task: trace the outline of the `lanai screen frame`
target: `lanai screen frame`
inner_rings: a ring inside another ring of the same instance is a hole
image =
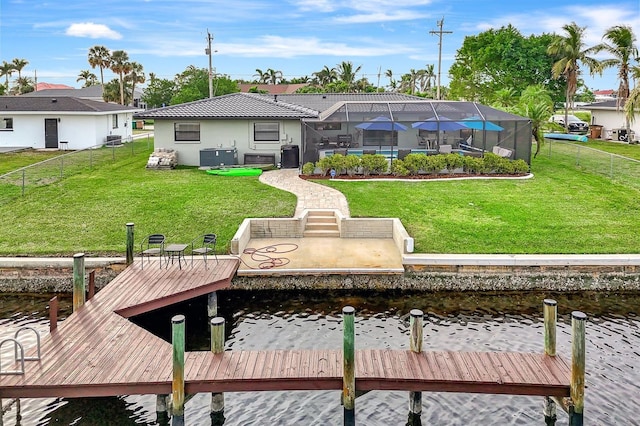
[[[513,151],[511,159],[522,159],[530,165],[532,140],[531,123],[528,118],[519,116],[475,102],[461,101],[444,101],[428,100],[406,101],[348,101],[338,102],[332,107],[321,113],[317,119],[302,119],[302,162],[316,162],[323,149],[322,138],[331,140],[333,145],[325,148],[342,148],[334,143],[340,135],[350,135],[352,142],[350,149],[376,148],[381,150],[385,149],[397,155],[399,149],[420,149],[418,142],[419,130],[411,127],[412,123],[428,120],[436,123],[437,129],[445,121],[463,122],[470,119],[482,125],[482,129],[463,129],[459,134],[465,138],[458,137],[453,139],[466,140],[471,134],[473,147],[482,155],[487,152],[491,152],[495,145]],[[390,132],[389,139],[398,142],[393,145],[364,145],[365,131],[358,129],[356,125],[377,117],[387,117],[391,123],[399,123],[407,127],[407,132]],[[438,144],[443,142],[442,138],[453,132],[433,131]],[[487,123],[498,125],[503,131],[492,131],[487,129]]]

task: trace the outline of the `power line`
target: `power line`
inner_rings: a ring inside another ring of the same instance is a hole
[[[443,26],[444,18],[437,22],[439,29],[438,31],[432,30],[429,32],[432,34],[439,34],[439,50],[438,63],[437,86],[437,99],[440,100],[441,98],[441,68],[442,46],[442,38],[443,34],[452,34],[452,31],[443,31]]]

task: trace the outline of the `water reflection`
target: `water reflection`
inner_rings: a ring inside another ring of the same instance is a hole
[[[640,363],[640,294],[577,293],[573,294],[535,293],[513,293],[337,292],[248,292],[228,291],[220,294],[220,314],[227,319],[228,349],[340,348],[342,344],[341,308],[347,304],[357,307],[356,344],[358,348],[408,348],[408,312],[416,307],[425,311],[424,350],[504,350],[541,352],[543,346],[542,299],[552,297],[559,302],[558,353],[568,356],[570,352],[570,311],[581,310],[590,315],[587,327],[587,385],[585,407],[586,424],[636,424],[635,414],[640,409],[637,367]],[[338,391],[320,392],[226,393],[225,425],[315,425],[342,424],[342,412]],[[92,398],[22,401],[22,425],[156,424],[155,395],[114,398]],[[541,398],[487,395],[424,393],[422,424],[447,425],[489,424],[512,425],[543,424]],[[187,316],[188,345],[190,349],[209,349],[205,297],[134,319],[162,338],[170,339],[170,317],[180,312]],[[407,422],[408,393],[375,391],[358,398],[356,402],[357,424],[378,425],[399,425]],[[18,324],[36,324],[47,332],[46,305],[49,297],[20,296],[16,299],[0,296],[1,332],[12,332]],[[209,412],[210,395],[200,394],[187,403],[185,415],[188,425],[211,424]],[[4,416],[5,425],[15,421],[15,408]],[[567,425],[567,415],[559,413],[558,425]],[[620,410],[620,401],[624,401],[626,409]]]

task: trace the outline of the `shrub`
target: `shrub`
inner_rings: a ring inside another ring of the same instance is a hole
[[[410,174],[414,175],[418,174],[421,170],[424,171],[426,166],[427,158],[426,154],[418,153],[414,153],[412,154],[408,154],[404,159],[404,165]]]
[[[482,173],[484,167],[484,163],[482,158],[480,158],[469,156],[463,156],[463,168],[465,172],[472,174],[477,174]]]
[[[410,174],[410,172],[406,166],[405,162],[402,160],[396,159],[392,161],[391,168],[391,173],[395,176],[406,176]]]
[[[446,163],[444,155],[439,154],[437,155],[426,156],[426,159],[424,167],[425,172],[432,174],[434,173],[438,173],[446,167]]]
[[[520,159],[516,160],[515,159],[512,163],[514,167],[513,173],[521,174],[528,173],[530,170],[529,165],[524,160]]]
[[[367,176],[372,173],[378,173],[378,174],[387,172],[388,166],[387,158],[383,155],[379,154],[369,155],[371,154],[366,154],[361,157],[361,164],[363,168],[363,172],[365,176]]]
[[[329,156],[330,160],[331,168],[335,169],[337,175],[343,174],[343,170],[344,172],[346,168],[345,165],[345,156],[341,154],[335,154],[330,157]]]
[[[459,154],[455,153],[452,153],[444,155],[445,165],[446,163],[446,169],[450,172],[448,173],[453,173],[455,169],[462,167],[464,163],[464,157]]]
[[[316,163],[316,167],[320,168],[323,176],[326,176],[328,172],[332,168],[332,164],[331,157],[323,157]]]
[[[347,174],[352,177],[355,173],[357,168],[360,167],[361,161],[360,157],[351,153],[344,158],[344,167],[346,168]]]
[[[308,176],[314,174],[316,166],[311,162],[308,162],[303,165],[302,170],[303,175],[307,175]]]
[[[500,165],[503,159],[504,158],[490,152],[484,154],[483,162],[484,164],[484,171],[487,172],[497,171],[500,169]]]

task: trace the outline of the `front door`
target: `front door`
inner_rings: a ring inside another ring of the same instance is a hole
[[[58,149],[58,123],[57,119],[45,119],[45,148],[53,148]]]

